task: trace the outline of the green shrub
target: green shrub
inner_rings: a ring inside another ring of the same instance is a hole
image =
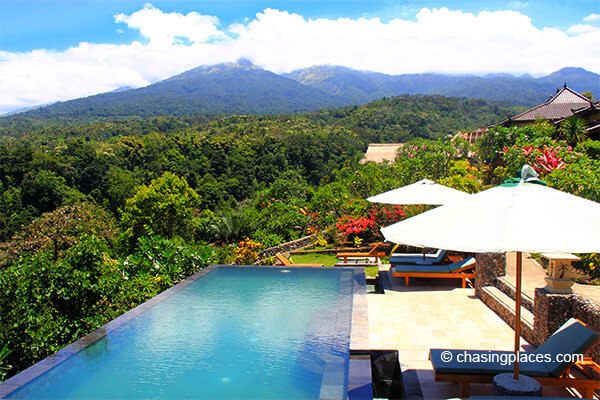
[[[600,159],[600,141],[591,140],[587,140],[589,141],[582,142],[580,146],[581,147],[582,147],[584,152],[590,157],[594,159]]]

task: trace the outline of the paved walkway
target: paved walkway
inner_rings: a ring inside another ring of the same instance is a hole
[[[535,288],[545,287],[546,283],[544,279],[547,275],[543,267],[538,264],[529,254],[523,253],[522,276],[522,291],[531,298],[534,299],[534,292]],[[574,293],[584,296],[600,305],[600,286],[592,285],[585,285],[574,283],[573,287]],[[516,253],[507,253],[507,280],[514,285],[515,279],[516,257]]]
[[[452,383],[436,383],[428,356],[429,348],[512,350],[514,345],[514,330],[476,297],[473,289],[462,289],[457,281],[440,279],[428,280],[412,280],[409,288],[403,287],[403,279],[389,277],[393,287],[383,295],[372,294],[368,296],[370,335],[371,349],[397,349],[403,371],[415,371],[424,399],[442,399],[460,396],[459,385]],[[491,395],[492,384],[472,384],[471,395]],[[568,396],[567,392],[553,388],[544,388],[544,395]],[[521,349],[530,351],[534,348],[521,338]],[[388,274],[384,266],[380,274]]]

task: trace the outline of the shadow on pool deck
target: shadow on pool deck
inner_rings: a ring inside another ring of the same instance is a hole
[[[405,391],[415,394],[412,398],[418,398],[419,389],[425,399],[447,398],[458,397],[460,393],[458,384],[434,382],[433,370],[428,359],[429,348],[438,348],[494,350],[513,350],[514,342],[514,330],[474,295],[474,288],[461,289],[459,280],[451,279],[411,280],[411,284],[407,289],[402,278],[392,278],[384,266],[381,272],[385,289],[385,295],[368,295],[370,334],[370,343],[372,349],[394,349],[398,350],[403,377],[407,377],[410,381],[405,383]],[[472,395],[492,395],[492,384],[473,384],[471,391]],[[569,393],[561,389],[544,387],[543,394],[557,396],[569,397]],[[521,349],[531,351],[535,348],[521,338]],[[419,388],[409,387],[417,383]]]

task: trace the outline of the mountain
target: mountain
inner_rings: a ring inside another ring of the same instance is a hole
[[[380,73],[354,70],[339,66],[316,66],[280,75],[259,68],[246,61],[242,60],[234,63],[198,67],[146,87],[136,89],[120,88],[114,91],[75,100],[60,102],[0,118],[0,125],[7,125],[23,119],[86,122],[94,120],[137,117],[142,118],[163,115],[178,116],[200,114],[288,114],[349,105],[361,105],[377,99],[405,94],[439,95],[482,99],[531,107],[545,101],[566,83],[577,92],[591,91],[600,97],[600,75],[578,68],[565,68],[552,74],[537,79],[527,75],[517,77],[507,74],[490,74],[483,77],[467,75],[417,74],[389,75]]]
[[[447,85],[451,78],[444,75],[428,74],[406,75],[393,75],[364,71],[358,71],[339,66],[315,66],[295,71],[282,75],[295,80],[303,84],[319,88],[331,94],[340,96],[351,100],[356,103],[365,103],[386,96],[422,93]]]
[[[127,117],[147,117],[161,115],[184,115],[216,113],[229,114],[262,114],[303,112],[325,107],[334,107],[350,104],[342,98],[327,93],[321,89],[301,84],[296,81],[259,68],[245,61],[241,62],[199,67],[143,88],[119,90],[74,100],[57,103],[19,114],[18,116],[36,119],[76,119],[81,120],[102,118]]]
[[[546,82],[555,86],[560,87],[567,83],[568,86],[574,90],[580,93],[587,91],[590,91],[594,94],[595,98],[600,98],[600,75],[594,73],[581,68],[567,67],[569,68],[564,68],[545,77],[539,78],[540,81]]]
[[[508,102],[525,106],[533,106],[545,101],[555,93],[556,88],[567,84],[577,92],[591,91],[600,97],[600,75],[578,68],[565,68],[550,75],[536,79],[529,75],[517,77],[507,74],[489,74],[483,77],[467,75],[417,74],[389,75],[364,71],[359,71],[337,66],[315,66],[282,75],[304,84],[321,89],[333,95],[343,96],[356,102],[362,103],[386,96],[394,96],[404,94],[437,94],[473,98],[481,98],[491,101]]]

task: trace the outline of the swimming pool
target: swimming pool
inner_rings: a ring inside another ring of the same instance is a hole
[[[293,399],[342,398],[347,397],[348,367],[353,297],[357,284],[357,271],[350,269],[318,269],[214,266],[207,269],[108,324],[99,330],[0,385],[8,398],[122,398]],[[9,392],[13,384],[16,390]]]

